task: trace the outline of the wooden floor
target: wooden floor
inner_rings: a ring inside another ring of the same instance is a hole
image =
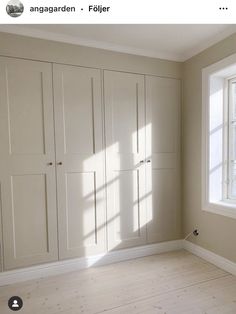
[[[236,313],[236,277],[185,251],[177,251],[133,260],[110,265],[38,280],[34,280],[8,286],[0,287],[0,314],[14,313],[7,306],[8,299],[14,295],[20,296],[24,302],[24,307],[17,313],[26,314],[50,314],[109,313],[146,314],[153,313],[157,314],[172,313],[180,314],[189,313],[193,314],[200,313],[219,314]]]

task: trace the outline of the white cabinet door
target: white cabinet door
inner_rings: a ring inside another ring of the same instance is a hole
[[[51,65],[46,63],[20,60],[0,57],[0,64],[0,182],[0,186],[3,230],[4,270],[31,265],[38,263],[53,261],[58,258],[57,241],[56,189],[54,160],[55,156],[54,145],[53,111],[52,88],[52,72]]]
[[[145,211],[145,163],[139,162],[144,160],[145,154],[145,115],[144,92],[144,77],[140,75],[108,71],[104,71],[105,117],[106,143],[106,163],[107,185],[107,217],[108,239],[108,246],[109,250],[134,246],[144,244],[146,240]]]
[[[103,147],[102,111],[101,96],[101,75],[100,70],[84,68],[74,66],[58,65],[54,65],[54,69],[53,73],[54,81],[55,121],[56,147],[57,175],[58,211],[59,239],[59,259],[84,256],[105,252],[105,206],[104,204],[105,174],[104,168],[105,158]]]
[[[181,93],[180,80],[147,76],[146,79],[146,160],[151,162],[146,162],[146,171],[147,219],[147,231],[148,243],[172,240],[180,237],[180,233],[179,227],[180,225],[180,173],[180,109]]]

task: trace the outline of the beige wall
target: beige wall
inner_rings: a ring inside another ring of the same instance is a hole
[[[158,59],[108,51],[100,49],[84,47],[70,44],[32,38],[4,33],[0,33],[0,55],[5,56],[17,57],[37,60],[68,64],[84,66],[97,68],[131,72],[137,73],[148,74],[167,77],[178,78],[182,78],[182,63]]]
[[[236,219],[231,219],[223,216],[205,212],[201,210],[201,133],[202,129],[201,122],[201,107],[202,103],[201,99],[202,95],[201,78],[201,69],[222,59],[236,52],[236,33],[226,39],[211,47],[194,57],[184,63],[184,93],[183,118],[183,217],[184,233],[186,234],[196,227],[200,229],[200,235],[196,239],[190,238],[189,240],[224,257],[236,262],[236,247],[235,243],[236,235]]]

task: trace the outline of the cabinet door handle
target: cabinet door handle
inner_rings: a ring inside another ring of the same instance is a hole
[[[60,165],[64,164],[61,162],[56,163],[59,165]]]
[[[144,163],[144,160],[141,160],[140,163]]]
[[[149,163],[152,161],[150,160],[145,161],[148,163]]]

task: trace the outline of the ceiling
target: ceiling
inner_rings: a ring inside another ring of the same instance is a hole
[[[236,32],[236,25],[203,25],[199,24],[195,25],[170,25],[172,24],[165,25],[161,24],[149,25],[120,25],[116,24],[108,25],[96,25],[92,24],[82,25],[65,25],[0,25],[0,31],[14,33],[34,37],[41,38],[87,46],[134,54],[171,60],[178,61],[184,61],[188,59],[217,42]]]

